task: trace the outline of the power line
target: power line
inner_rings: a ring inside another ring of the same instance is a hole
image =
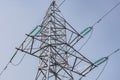
[[[96,79],[94,80],[98,80],[103,73],[108,63],[108,60],[107,60],[101,71],[98,75]]]
[[[1,76],[7,68],[10,63],[9,61],[8,63],[1,72],[0,75]]]
[[[92,29],[95,25],[98,24],[103,18],[105,18],[108,14],[110,14],[115,8],[120,5],[120,2],[117,4],[104,15],[100,19],[98,19],[99,20],[92,25]],[[10,64],[14,56],[11,58],[11,60],[8,62],[8,64],[5,66],[5,68],[2,70],[2,72],[0,73],[0,76],[3,74],[4,71],[7,69],[8,66]],[[120,49],[118,49],[109,55],[108,55],[108,57],[112,56],[114,54],[119,51]],[[82,48],[88,41],[91,37],[92,36],[92,32],[88,39],[83,45]],[[58,6],[58,8],[61,7],[61,6],[66,0],[62,1],[62,3]],[[17,65],[21,63],[21,61],[23,60],[24,56],[22,58],[20,61]],[[16,52],[15,55],[16,55]],[[92,31],[93,32],[93,31]],[[81,49],[81,48],[80,48]]]
[[[14,66],[16,66],[20,65],[24,58],[26,54],[24,54],[18,63],[14,64],[13,62],[10,63]]]
[[[105,58],[107,59],[102,62],[100,64],[104,63],[104,61],[106,62],[103,68],[97,77],[96,80],[98,80],[104,71],[107,65],[109,57],[118,52],[119,50],[120,52],[120,49],[117,49],[114,51],[106,57]]]
[[[120,2],[119,2],[106,13],[99,19],[91,26],[97,26],[95,25],[99,23],[108,15],[116,8],[120,5]]]
[[[64,5],[62,4],[67,0],[63,0],[59,6],[58,7],[58,8],[62,6],[60,5]]]
[[[108,55],[108,57],[109,57],[118,52],[119,50],[120,52],[120,49],[116,49],[115,51]]]
[[[99,19],[90,27],[92,28],[91,33],[87,40],[85,42],[78,50],[79,51],[85,46],[92,36],[93,32],[93,28],[99,23],[108,15],[116,8],[120,5],[120,2],[119,2],[106,13]]]
[[[85,46],[92,36],[93,34],[93,29],[92,29],[90,34],[88,38],[87,39],[78,50],[79,51]],[[92,26],[91,28],[93,28]]]

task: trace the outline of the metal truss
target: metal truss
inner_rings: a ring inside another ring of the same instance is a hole
[[[56,1],[53,1],[47,11],[42,23],[35,28],[28,34],[26,34],[27,36],[26,38],[20,46],[21,47],[16,48],[17,50],[17,52],[23,52],[33,56],[39,59],[39,65],[35,80],[80,80],[93,69],[96,67],[93,63],[84,56],[73,47],[83,38],[86,33],[82,32],[81,34],[79,33],[65,20],[60,11],[59,8],[55,2]]]

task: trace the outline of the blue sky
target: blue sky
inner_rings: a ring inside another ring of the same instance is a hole
[[[14,53],[15,51],[15,47],[18,47],[24,39],[25,38],[25,34],[30,32],[36,25],[41,24],[42,20],[51,1],[52,0],[0,0],[0,51],[0,71],[2,70]],[[119,6],[107,16],[98,24],[95,26],[93,34],[90,40],[89,41],[80,52],[84,55],[89,59],[93,61],[95,61],[100,58],[106,56],[113,51],[118,48],[120,48],[120,6]],[[118,0],[66,0],[66,1],[60,8],[61,11],[67,21],[79,32],[83,30],[85,28],[90,26],[94,23],[109,10],[120,1]],[[35,58],[31,56],[27,55],[24,60],[19,66],[15,67],[11,65],[10,64],[8,68],[2,76],[0,76],[0,80],[34,80],[37,70],[38,64],[38,60]],[[119,73],[120,75],[119,67],[120,69],[120,51],[119,53],[114,55],[109,59],[108,64],[103,74],[100,78],[99,80],[119,80],[120,78]],[[95,80],[95,79],[101,70],[103,66],[102,64],[101,66],[92,71],[87,77],[82,80]],[[78,47],[87,39],[87,37],[83,39]],[[57,0],[57,1],[59,5],[62,0]],[[16,57],[19,58],[19,57],[20,56]]]

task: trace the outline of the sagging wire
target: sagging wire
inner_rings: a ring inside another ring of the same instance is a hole
[[[108,63],[109,57],[116,53],[120,51],[120,49],[116,49],[115,51],[111,53],[106,57],[103,57],[107,59],[101,60],[104,58],[102,58],[99,60],[98,61],[102,60],[103,61],[98,64],[99,65],[103,63],[106,62],[101,71],[98,75],[96,79],[94,80],[98,80],[103,73]]]
[[[88,38],[87,39],[78,50],[79,51],[84,47],[91,38],[93,34],[93,27],[91,27],[92,29],[90,34]]]
[[[99,23],[108,15],[116,8],[120,5],[120,2],[119,2],[112,8],[104,15],[99,19],[97,20],[99,21],[97,21],[92,25],[92,29],[90,34],[88,38],[85,42],[78,50],[79,51],[85,46],[92,36],[93,32],[93,28]],[[103,68],[95,80],[98,80],[104,71],[108,63],[108,61],[109,57],[118,52],[119,50],[120,52],[120,49],[118,49],[116,50],[110,54],[106,57],[104,58],[107,58],[105,62],[106,62]]]
[[[16,65],[12,63],[13,58],[14,58],[18,51],[19,50],[17,50],[12,57],[5,67],[3,69],[0,74],[0,76],[5,72],[10,63],[15,66]],[[20,61],[20,63],[21,63],[21,62]]]
[[[14,58],[18,51],[18,49],[13,56],[7,64],[2,71],[1,70],[0,77],[2,75],[9,65],[10,64],[12,64],[14,66],[18,66],[23,60],[25,56],[25,53],[23,56],[21,60],[16,64],[12,63],[13,58]]]
[[[119,2],[106,13],[99,19],[91,26],[92,29],[90,34],[88,38],[85,42],[78,50],[79,51],[85,46],[92,36],[93,32],[95,26],[99,23],[107,16],[116,8],[120,5],[120,2]]]
[[[16,51],[10,60],[0,73],[0,77],[2,75],[9,65],[10,63],[14,66],[18,66],[23,60],[26,54],[24,54],[20,61],[16,64],[12,63],[13,58],[15,57],[18,51],[17,49]],[[19,47],[19,49],[28,38],[27,36],[26,38],[23,42]],[[30,42],[25,46],[25,49],[28,45],[32,40],[28,41]]]
[[[88,38],[82,45],[78,50],[79,51],[84,47],[91,38],[93,34],[94,28],[97,24],[101,22],[105,17],[111,13],[114,9],[120,5],[120,2],[119,2],[106,13],[99,19],[91,26],[91,32]],[[65,1],[65,0],[60,4],[62,5]]]
[[[14,64],[11,60],[11,64],[14,66],[16,66],[20,65],[20,64],[23,60],[26,55],[25,52],[24,54],[18,63]],[[32,39],[30,39],[30,40],[27,44],[24,49],[26,49],[32,41]]]
[[[101,71],[98,75],[96,79],[94,80],[98,80],[103,73],[108,63],[108,60],[107,60]]]
[[[97,19],[99,20],[92,25],[92,28],[102,21],[106,16],[110,13],[117,7],[120,5],[120,2],[117,4],[104,15],[99,19]],[[2,71],[1,70],[0,77],[2,75],[5,70],[6,70],[8,66],[11,62],[13,58],[13,56],[11,59]],[[88,42],[92,35],[93,31],[92,29],[91,34],[86,41],[81,47],[79,50],[81,50],[87,42]],[[108,57],[112,56],[112,55],[120,50],[119,48],[118,50],[117,50],[113,53],[111,53]],[[62,6],[61,5],[67,0],[64,0],[58,7],[58,8]],[[18,64],[20,64],[23,59],[25,55],[24,55]],[[14,57],[16,54],[15,52]],[[14,63],[15,67],[17,64],[15,65]],[[18,50],[17,49],[17,51],[18,51]]]
[[[20,65],[24,58],[26,54],[25,53],[19,62],[15,64],[12,62],[10,63],[14,66],[16,66]]]
[[[7,68],[8,66],[12,61],[16,54],[17,54],[18,50],[16,50],[16,51],[10,60],[0,73],[0,77],[2,75]],[[26,39],[25,38],[25,40],[26,40]],[[20,46],[21,48],[21,45]]]

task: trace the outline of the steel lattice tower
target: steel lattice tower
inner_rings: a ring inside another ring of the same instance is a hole
[[[120,4],[119,2],[117,5],[116,5],[101,18],[91,27],[88,27],[86,28],[81,32],[80,33],[76,30],[66,21],[62,15],[60,10],[59,9],[60,6],[57,5],[55,0],[53,0],[48,9],[45,16],[42,21],[41,25],[36,26],[29,34],[26,34],[27,36],[20,46],[19,46],[14,54],[8,63],[2,71],[1,73],[0,71],[0,77],[2,74],[7,68],[10,63],[16,66],[17,65],[19,65],[23,59],[26,53],[27,54],[28,54],[39,59],[39,63],[38,70],[36,75],[35,80],[82,80],[83,76],[84,77],[96,67],[107,61],[110,56],[119,51],[120,51],[120,49],[115,50],[114,52],[109,55],[105,57],[103,57],[94,62],[92,62],[83,55],[76,49],[75,48],[79,41],[92,31],[93,27],[94,26],[98,23],[114,9]],[[16,55],[17,53],[21,53],[22,51],[24,54],[22,58],[19,63],[15,65],[12,61]],[[100,75],[96,78],[98,79],[101,74],[100,72]],[[103,69],[104,70],[105,66]]]
[[[21,47],[16,48],[17,50],[15,54],[12,58],[10,62],[11,62],[14,56],[19,52],[23,52],[38,58],[40,62],[39,65],[38,72],[37,72],[35,80],[74,80],[81,80],[82,78],[83,77],[93,69],[96,67],[94,64],[74,48],[74,47],[78,41],[84,37],[84,36],[90,32],[92,28],[90,27],[87,28],[80,33],[77,32],[63,17],[60,10],[55,1],[53,1],[50,5],[48,9],[41,25],[39,25],[35,28],[28,34],[26,38],[20,46]]]

